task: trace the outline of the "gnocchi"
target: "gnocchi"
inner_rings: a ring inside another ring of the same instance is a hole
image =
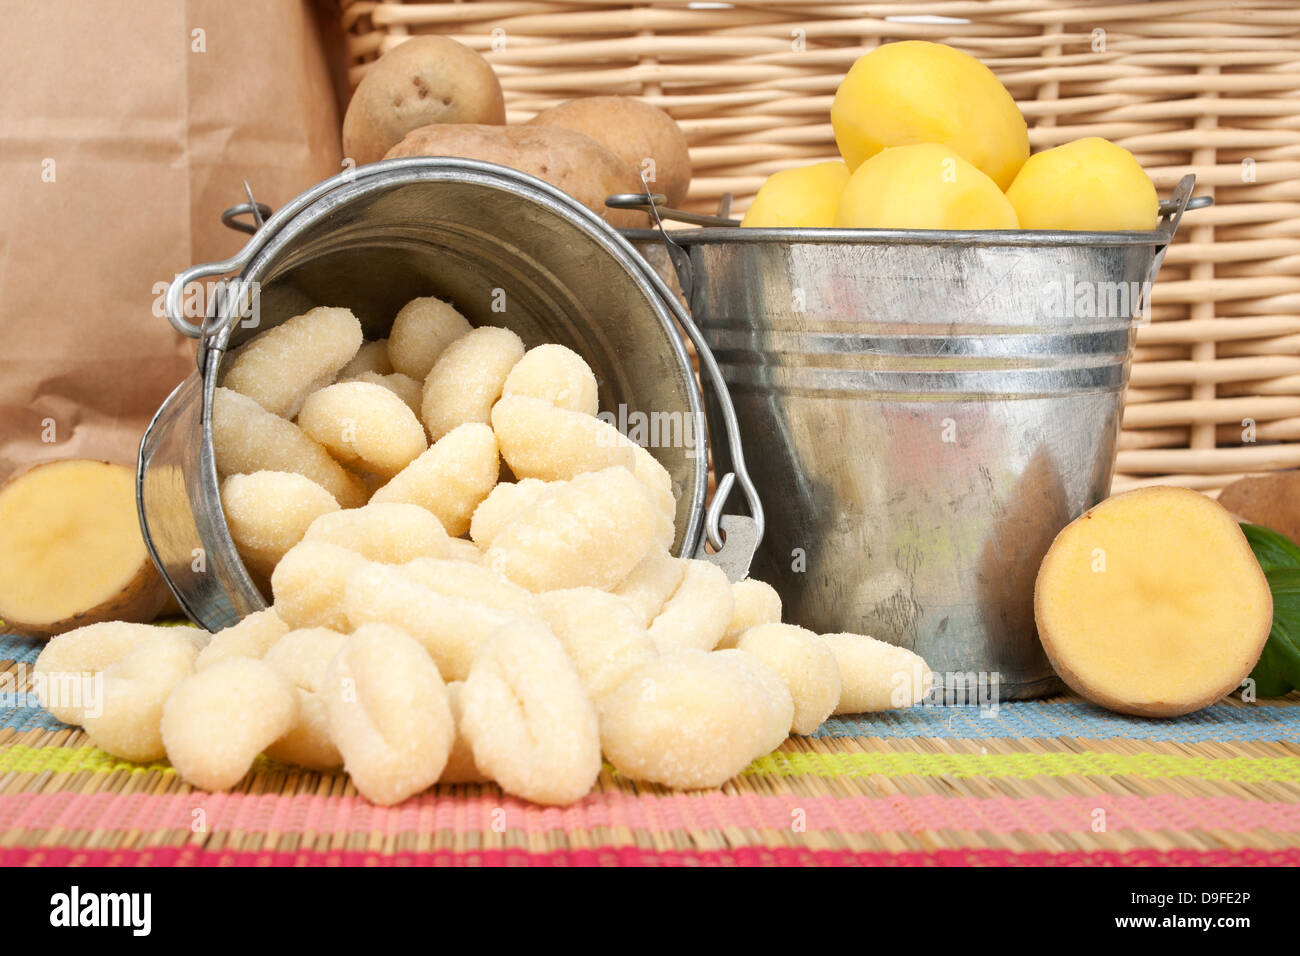
[[[436,666],[419,644],[398,629],[381,624],[367,624],[356,629],[325,669],[322,692],[331,740],[337,745],[345,768],[359,792],[373,802],[382,805],[395,804],[435,783],[443,772],[456,733],[445,686]]]
[[[360,321],[346,308],[317,307],[256,336],[233,353],[224,372],[223,386],[250,398],[269,413],[288,419],[294,418],[307,395],[329,384],[356,355],[362,345],[363,337]]]
[[[341,463],[357,466],[380,476],[394,476],[427,449],[424,427],[397,394],[384,386],[361,381],[350,381],[330,385],[311,394],[304,402],[297,418],[299,427],[311,438],[322,445]]]
[[[601,471],[582,474],[557,489],[555,493],[496,536],[486,552],[489,567],[533,592],[587,586],[608,590],[622,581],[647,553],[654,541],[658,516],[646,490],[626,468],[614,467]]]
[[[265,410],[255,401],[231,389],[217,388],[214,393],[211,417],[213,450],[219,476],[268,471],[293,472],[304,476],[322,487],[343,507],[357,507],[365,502],[367,495],[364,483],[332,458],[327,450],[308,436],[295,424]]]
[[[324,541],[303,541],[290,550],[276,567],[271,580],[275,612],[292,629],[322,627],[342,631],[348,628],[348,619],[344,609],[344,593],[350,574],[370,563],[367,558],[349,549]]]
[[[435,441],[458,426],[468,422],[488,424],[493,405],[500,396],[507,375],[524,354],[523,343],[516,334],[504,328],[482,326],[457,339],[440,354],[425,380],[422,404],[422,418],[429,434]]]
[[[388,355],[392,370],[423,383],[438,358],[453,342],[472,331],[472,326],[451,304],[433,297],[423,297],[411,300],[396,315],[388,339]]]
[[[471,745],[476,766],[508,792],[541,804],[566,804],[581,798],[593,787],[602,766],[597,713],[562,645],[541,620],[525,620],[500,630],[480,646],[462,692],[462,718],[465,734]]]
[[[263,661],[294,687],[298,698],[298,715],[291,729],[267,747],[266,754],[277,760],[315,770],[327,770],[342,766],[342,757],[330,735],[322,689],[326,670],[345,642],[345,635],[325,628],[312,628],[289,632],[273,645],[263,657]]]
[[[289,626],[283,622],[272,607],[248,615],[237,623],[216,633],[199,653],[194,663],[195,671],[202,670],[230,657],[262,658],[272,646],[289,632]]]
[[[339,511],[339,503],[323,487],[300,474],[291,472],[260,471],[249,474],[238,474],[227,477],[220,485],[221,503],[227,526],[245,564],[260,575],[269,576],[285,553],[302,539],[311,523],[324,514]]]
[[[909,707],[920,702],[930,691],[934,677],[923,659],[911,651],[867,636],[848,633],[824,634],[822,639],[835,657],[842,681],[841,696],[833,713],[839,714],[876,712],[891,709]]]
[[[734,647],[741,634],[749,628],[762,624],[780,623],[782,608],[781,600],[775,589],[765,582],[748,578],[731,584],[734,608],[724,636],[718,645],[719,649]]]
[[[723,570],[716,565],[703,560],[687,559],[680,584],[650,625],[649,634],[660,652],[679,649],[713,650],[721,640],[732,617],[734,606],[731,584]]]
[[[748,629],[741,635],[736,646],[743,653],[755,657],[778,673],[790,692],[794,705],[794,717],[789,730],[802,735],[812,734],[838,706],[841,695],[841,678],[836,657],[828,645],[812,632],[792,625],[774,623],[759,625]]]
[[[449,538],[436,516],[429,511],[416,505],[396,502],[375,502],[360,508],[334,512],[321,516],[306,531],[304,540],[325,542],[346,548],[373,561],[400,564],[422,557],[442,557],[446,552]]]
[[[574,351],[556,344],[543,344],[528,350],[510,371],[505,380],[502,391],[503,396],[520,395],[545,401],[560,408],[594,417],[598,411],[598,388],[596,378],[588,364]]]
[[[564,647],[590,697],[599,709],[603,700],[619,686],[633,670],[646,663],[656,655],[654,644],[627,602],[609,593],[591,588],[548,591],[537,597],[540,614]]]
[[[243,779],[260,753],[290,730],[297,719],[298,699],[292,686],[272,668],[260,660],[244,657],[231,657],[183,679],[168,696],[162,710],[160,729],[166,755],[183,780],[201,790],[218,791],[229,789]]]
[[[371,496],[371,503],[402,502],[418,505],[435,514],[450,537],[459,537],[468,531],[474,511],[496,485],[499,473],[499,457],[496,439],[491,429],[484,424],[468,423],[451,430]]]
[[[759,756],[772,735],[771,705],[761,682],[746,668],[724,656],[697,650],[681,650],[658,656],[635,671],[607,698],[601,716],[601,744],[606,757],[620,773],[632,779],[657,783],[677,789],[696,789],[720,786]]]
[[[83,727],[94,744],[112,755],[139,763],[162,759],[166,754],[160,727],[165,702],[174,688],[192,673],[197,647],[182,629],[172,628],[153,633],[102,672],[102,703],[97,712],[85,711]]]

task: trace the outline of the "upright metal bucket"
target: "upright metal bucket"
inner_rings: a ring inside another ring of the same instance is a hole
[[[146,545],[188,616],[215,631],[266,605],[239,557],[222,514],[211,436],[211,402],[227,349],[316,305],[349,306],[360,319],[368,339],[384,337],[399,307],[416,296],[435,295],[452,301],[476,325],[504,325],[519,334],[527,346],[553,341],[571,347],[585,358],[597,374],[602,409],[679,416],[692,422],[693,444],[657,445],[649,449],[669,470],[678,493],[676,549],[681,555],[703,554],[703,537],[720,545],[722,529],[743,529],[708,558],[743,577],[761,529],[761,511],[744,471],[737,478],[757,519],[724,513],[727,495],[718,495],[705,511],[709,446],[700,393],[679,329],[702,343],[698,332],[651,268],[613,229],[573,199],[533,177],[493,164],[442,158],[415,158],[372,164],[321,183],[270,216],[236,258],[195,267],[175,278],[166,297],[168,317],[180,332],[198,339],[198,371],[179,386],[159,410],[140,443],[137,500]],[[200,326],[185,318],[183,303],[196,282],[218,276],[212,307]],[[725,432],[731,460],[743,461],[736,430]],[[730,412],[724,394],[714,397]]]
[[[1136,325],[1194,182],[1184,179],[1155,231],[1124,233],[714,229],[675,231],[669,248],[693,314],[723,373],[744,435],[757,492],[769,506],[767,529],[753,571],[780,591],[788,619],[819,632],[858,631],[913,649],[928,662],[947,700],[1033,697],[1061,688],[1036,636],[1032,597],[1037,568],[1057,531],[1109,493]],[[663,237],[646,231],[633,237],[645,249]],[[727,469],[726,449],[715,449],[715,466]]]

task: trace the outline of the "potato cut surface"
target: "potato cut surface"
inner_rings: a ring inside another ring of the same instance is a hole
[[[1272,601],[1267,582],[1235,520],[1214,501],[1194,491],[1156,486],[1109,498],[1062,530],[1043,561],[1036,583],[1036,617],[1042,642],[1057,671],[1073,689],[1097,703],[1119,712],[1150,716],[1173,716],[1201,709],[1235,689],[1257,661],[1272,622]]]
[[[136,513],[134,472],[123,466],[88,460],[69,460],[40,465],[22,474],[0,490],[0,617],[13,629],[47,633],[82,614],[81,624],[116,616],[150,620],[163,601],[162,586],[147,556]],[[93,615],[101,607],[106,615]]]

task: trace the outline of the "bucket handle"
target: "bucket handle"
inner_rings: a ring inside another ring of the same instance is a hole
[[[232,229],[251,234],[251,238],[237,254],[225,260],[195,265],[175,276],[168,288],[164,298],[165,315],[173,328],[184,336],[199,340],[196,358],[200,372],[204,371],[208,353],[225,327],[217,324],[223,314],[227,325],[240,317],[254,302],[260,291],[241,281],[237,277],[278,231],[279,226],[322,197],[340,187],[385,171],[385,165],[373,164],[368,166],[352,167],[311,187],[272,214],[270,207],[256,201],[248,182],[243,181],[249,203],[229,208],[222,215],[222,222]],[[235,275],[219,283],[202,323],[196,324],[186,317],[184,307],[185,290],[192,283],[214,277]],[[253,223],[242,221],[239,216],[251,215]]]
[[[765,532],[765,516],[760,498],[746,467],[739,422],[728,388],[707,341],[677,297],[670,294],[663,298],[695,347],[701,369],[708,379],[721,412],[733,471],[719,476],[715,492],[706,512],[706,542],[701,542],[695,557],[719,565],[733,582],[747,578],[752,559]],[[645,194],[610,196],[605,203],[617,209],[620,200],[637,199],[654,219],[686,298],[691,296],[693,274],[688,255],[665,230],[658,211],[664,197],[651,193],[642,175]],[[737,483],[745,498],[750,515],[727,514],[727,504]],[[689,214],[702,226],[727,221],[722,218]],[[711,553],[707,550],[706,544],[715,550]]]

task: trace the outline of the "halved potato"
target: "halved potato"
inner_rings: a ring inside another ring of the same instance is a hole
[[[1272,598],[1267,581],[1235,519],[1215,501],[1199,493],[1171,486],[1139,489],[1107,499],[1072,522],[1056,538],[1041,564],[1035,587],[1035,615],[1042,644],[1058,673],[1077,693],[1113,711],[1149,717],[1177,716],[1203,708],[1235,690],[1257,662],[1272,625]]]
[[[89,624],[110,620],[145,622],[153,620],[168,602],[169,592],[145,549],[137,517],[134,472],[126,467],[94,460],[74,459],[40,464],[12,479],[0,491],[0,615],[5,630],[45,637]]]

